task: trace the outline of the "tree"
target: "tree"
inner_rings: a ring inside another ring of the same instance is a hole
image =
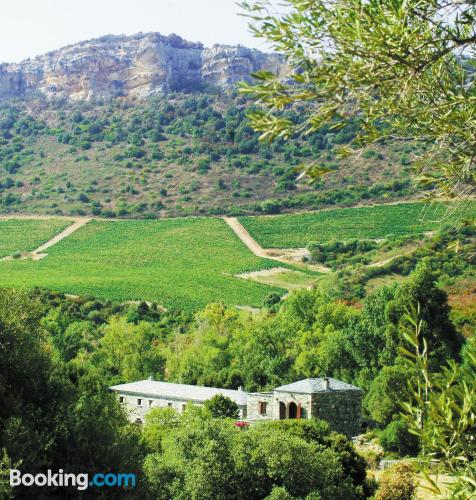
[[[402,411],[401,402],[407,400],[409,394],[408,387],[408,381],[415,375],[414,371],[409,371],[408,366],[399,365],[394,366],[385,366],[373,381],[367,394],[364,401],[364,405],[372,419],[385,425],[389,424],[395,415],[397,415]]]
[[[92,365],[96,367],[111,384],[140,379],[152,376],[156,379],[162,379],[165,361],[162,352],[162,347],[157,338],[157,332],[151,323],[142,322],[138,324],[128,323],[124,317],[118,318],[113,317],[103,329],[104,333],[90,359]],[[78,360],[76,364],[82,364],[82,360]]]
[[[197,314],[195,327],[186,338],[177,337],[177,341],[168,356],[166,370],[169,374],[169,379],[191,384],[221,387],[229,387],[239,385],[241,381],[236,385],[230,378],[230,367],[232,360],[232,356],[230,352],[230,343],[234,333],[240,325],[239,316],[235,308],[226,308],[223,303],[213,303],[207,305],[205,309]]]
[[[53,343],[58,350],[62,358],[66,361],[71,361],[82,347],[87,347],[87,341],[93,337],[94,328],[92,322],[88,321],[77,321],[69,324],[66,328],[64,332],[60,332],[55,336],[53,338]]]
[[[13,493],[12,488],[10,485],[10,481],[9,476],[11,468],[12,469],[18,468],[18,464],[13,464],[6,451],[4,448],[0,457],[0,498],[4,499],[13,498]]]
[[[10,290],[0,290],[0,449],[4,449],[13,462],[22,461],[22,466],[32,472],[53,460],[55,449],[50,445],[64,438],[64,429],[60,422],[67,419],[71,388],[69,381],[60,373],[51,355],[51,348],[48,344],[44,330],[39,326],[42,309],[40,302],[29,293]]]
[[[379,439],[382,446],[385,451],[397,452],[401,455],[415,455],[419,450],[419,442],[417,437],[409,431],[409,427],[404,418],[400,418],[389,423],[389,424],[379,435]]]
[[[67,428],[67,447],[59,456],[57,460],[69,465],[70,470],[105,471],[114,471],[121,470],[138,471],[144,456],[142,447],[140,443],[140,429],[135,425],[129,422],[116,396],[104,386],[101,379],[85,376],[80,383],[74,405],[70,408],[69,419],[64,423]]]
[[[362,131],[353,142],[359,147],[374,142],[405,141],[411,143],[418,140],[423,146],[423,153],[414,153],[414,163],[420,180],[436,188],[436,193],[449,196],[465,196],[473,192],[476,182],[474,166],[476,121],[476,87],[473,80],[476,43],[476,8],[473,2],[438,0],[334,0],[284,0],[284,13],[276,15],[267,0],[241,3],[246,15],[251,19],[251,29],[255,36],[265,39],[278,52],[284,54],[295,71],[284,83],[271,73],[262,71],[255,75],[259,81],[256,85],[242,84],[241,92],[252,96],[263,107],[250,114],[253,127],[260,132],[262,140],[311,134],[326,124],[337,130],[355,118],[361,123]],[[283,116],[281,111],[295,106],[306,119],[298,123]],[[316,164],[306,170],[314,179],[327,171]],[[343,148],[341,154],[346,155],[352,153],[352,148]]]
[[[473,436],[476,426],[476,345],[474,341],[468,341],[463,352],[463,362],[458,365],[452,359],[437,372],[430,372],[428,344],[423,334],[421,317],[419,308],[413,308],[407,315],[408,329],[405,335],[409,348],[402,348],[402,353],[407,356],[408,365],[419,373],[419,377],[412,381],[411,396],[404,406],[410,430],[419,438],[422,450],[422,456],[428,460],[439,458],[454,477],[454,481],[447,485],[452,498],[474,498],[476,494],[476,468],[474,464],[476,456],[476,441]],[[426,478],[431,485],[435,498],[448,498],[448,492],[441,491],[440,487],[426,474]]]
[[[137,427],[129,423],[116,397],[103,385],[102,381],[87,375],[82,377],[77,385],[73,385],[65,364],[59,359],[50,343],[40,319],[44,309],[40,301],[31,293],[12,290],[0,290],[0,493],[5,491],[3,476],[4,470],[9,464],[18,465],[28,473],[44,472],[47,468],[89,472],[128,470],[137,471],[143,458]],[[18,487],[14,492],[20,499],[29,496],[44,498],[40,491],[23,490]],[[82,493],[73,489],[65,489],[57,493],[60,498],[75,498]]]
[[[239,418],[239,409],[237,404],[232,400],[228,397],[221,394],[216,394],[209,400],[205,401],[204,405],[206,409],[210,412],[213,418]]]
[[[142,435],[145,443],[149,449],[154,452],[160,452],[162,449],[162,441],[172,429],[177,428],[179,424],[179,414],[173,408],[167,407],[162,408],[153,408],[145,415],[145,424],[143,428]]]
[[[180,426],[170,430],[168,437],[163,439],[163,453],[153,453],[146,457],[144,468],[154,498],[210,498],[223,499],[232,498],[261,499],[272,493],[277,496],[280,488],[281,495],[271,498],[283,498],[282,494],[286,491],[288,496],[303,498],[310,494],[316,496],[308,498],[332,498],[338,500],[349,500],[366,497],[360,494],[360,488],[354,487],[351,476],[344,471],[339,454],[328,446],[308,441],[284,429],[256,424],[245,433],[235,428],[229,420],[208,418],[194,409],[189,409],[180,416]]]
[[[436,283],[437,275],[426,262],[422,261],[408,279],[402,285],[397,288],[394,301],[389,305],[388,314],[390,321],[399,322],[400,329],[406,330],[406,312],[417,303],[420,307],[421,333],[425,338],[428,344],[430,357],[433,366],[439,367],[442,362],[449,359],[458,359],[465,339],[457,331],[450,319],[450,309],[448,303],[448,297],[445,291],[439,288]]]

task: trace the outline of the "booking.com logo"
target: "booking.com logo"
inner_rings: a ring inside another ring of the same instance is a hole
[[[49,469],[44,473],[33,474],[29,473],[23,474],[20,470],[14,469],[10,469],[10,487],[16,487],[21,485],[28,487],[32,486],[47,487],[75,487],[81,491],[85,490],[89,487],[111,487],[134,488],[136,485],[136,475],[132,473],[96,473],[90,478],[87,473],[64,473],[62,468],[55,473]]]

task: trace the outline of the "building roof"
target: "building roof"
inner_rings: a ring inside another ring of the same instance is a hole
[[[241,390],[233,390],[209,387],[181,384],[150,380],[140,381],[113,386],[109,388],[116,392],[137,395],[149,396],[156,398],[161,397],[188,401],[203,402],[211,398],[217,394],[221,394],[233,400],[240,406],[247,405],[248,393]]]
[[[326,387],[326,378],[308,378],[290,384],[281,386],[274,389],[276,391],[298,393],[311,394],[329,391],[362,391],[362,389],[350,384],[331,378],[327,378],[328,382],[328,387]]]

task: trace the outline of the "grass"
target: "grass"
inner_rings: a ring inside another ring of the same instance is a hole
[[[311,276],[308,274],[290,269],[280,268],[271,273],[266,272],[262,274],[254,273],[241,277],[255,282],[277,287],[285,289],[290,291],[305,288],[315,284],[318,278],[317,276]]]
[[[0,262],[0,286],[15,287],[33,287],[37,286],[79,295],[91,294],[99,298],[115,300],[147,300],[159,302],[168,308],[198,309],[210,302],[222,300],[229,305],[243,305],[258,306],[270,292],[284,290],[236,278],[234,274],[274,267],[275,262],[256,257],[245,247],[221,219],[207,218],[184,218],[153,221],[91,221],[66,239],[49,248],[47,257],[39,261],[28,260]]]
[[[390,234],[399,235],[405,235],[418,234],[440,228],[444,224],[455,220],[457,214],[452,214],[444,203],[435,203],[430,205],[421,203],[407,203],[401,204],[366,207],[325,210],[319,212],[272,216],[246,217],[241,217],[240,221],[258,243],[265,248],[296,248],[305,247],[310,241],[325,242],[332,240],[366,239],[380,239]],[[472,202],[466,210],[465,215],[476,216],[476,203]]]
[[[30,252],[38,247],[66,228],[71,222],[63,219],[35,220],[10,219],[8,220],[0,220],[0,257],[8,256],[18,252]]]
[[[402,281],[405,277],[401,275],[394,273],[384,275],[369,279],[366,283],[365,288],[368,295],[376,291],[378,288]]]

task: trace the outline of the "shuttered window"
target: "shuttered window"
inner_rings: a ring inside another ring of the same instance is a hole
[[[260,415],[266,415],[267,411],[267,402],[260,401],[258,406],[258,410]]]

